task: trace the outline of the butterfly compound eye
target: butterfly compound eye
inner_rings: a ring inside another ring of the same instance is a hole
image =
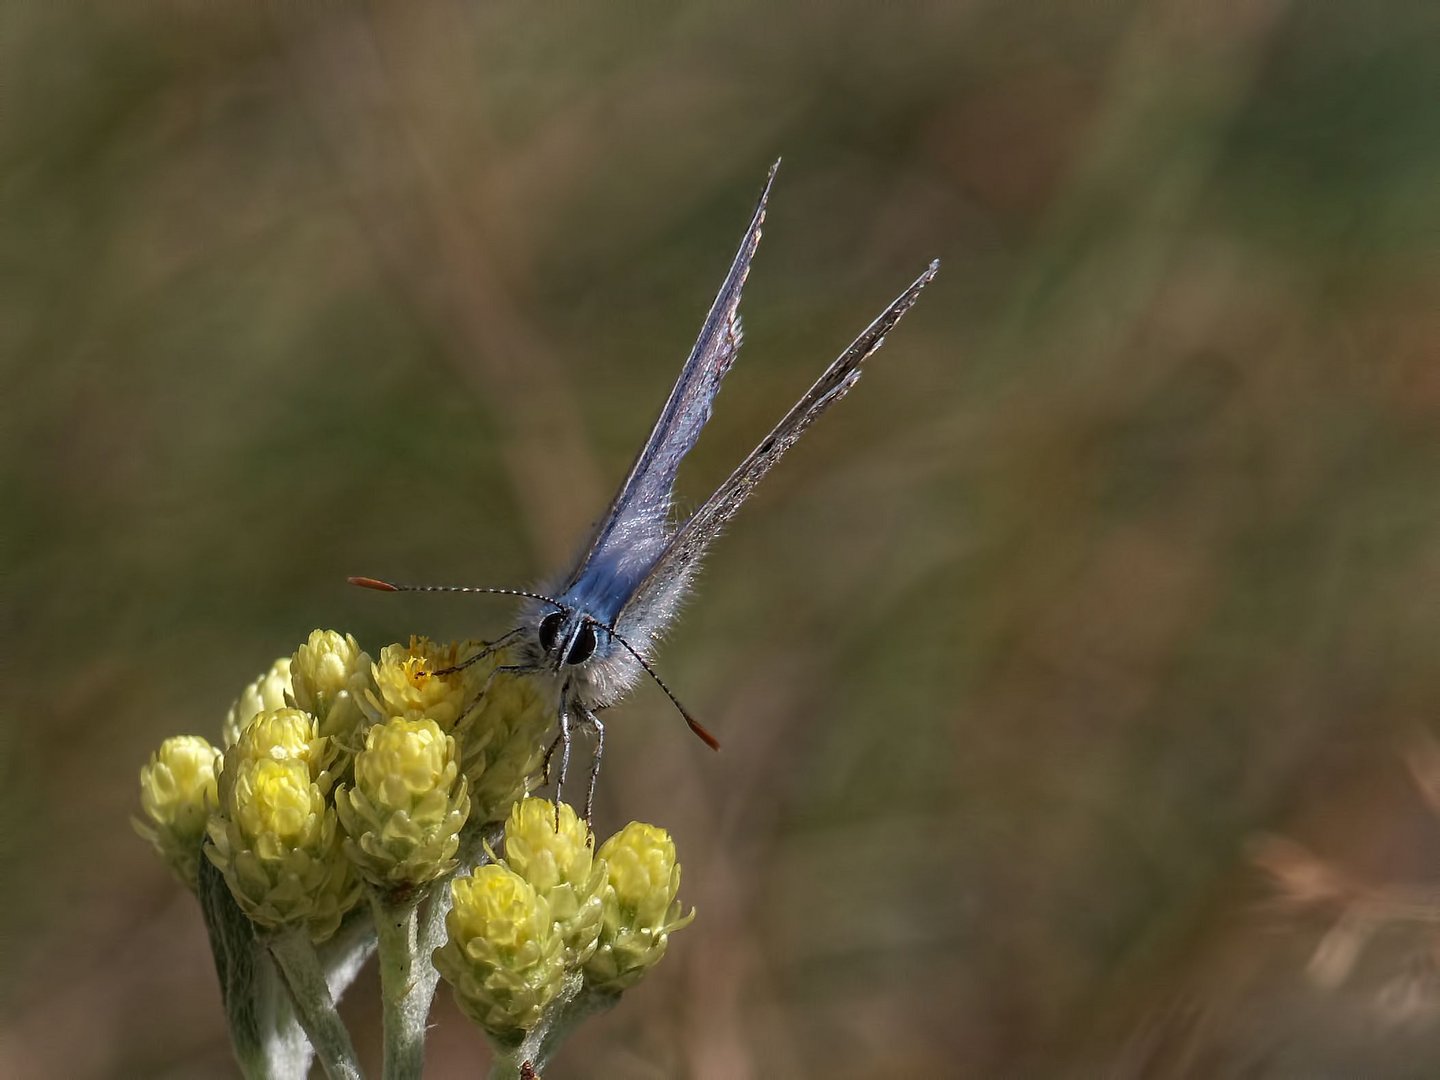
[[[565,659],[566,665],[577,665],[584,662],[594,653],[597,643],[596,635],[593,626],[586,622],[581,628],[574,640]]]
[[[545,616],[538,627],[538,635],[541,646],[547,653],[555,648],[559,632],[564,621],[564,616],[562,612],[556,611]]]

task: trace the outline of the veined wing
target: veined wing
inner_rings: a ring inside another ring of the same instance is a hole
[[[673,490],[680,462],[696,441],[708,419],[721,382],[736,357],[743,336],[738,312],[742,289],[760,239],[769,195],[780,161],[772,165],[751,222],[684,367],[651,432],[563,591],[576,601],[618,609],[663,551],[671,530],[669,517]]]
[[[816,418],[848,392],[862,374],[861,364],[884,344],[885,336],[914,305],[921,291],[935,276],[940,265],[936,259],[829,367],[764,440],[692,516],[675,533],[615,623],[655,629],[668,620],[687,581],[711,541],[752,493],[755,487]]]

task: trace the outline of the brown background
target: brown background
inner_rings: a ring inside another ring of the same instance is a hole
[[[992,1075],[1436,1075],[1440,1011],[1423,931],[1392,925],[1333,991],[1304,975],[1327,920],[1274,913],[1245,845],[1262,830],[1290,835],[1367,882],[1440,879],[1440,834],[1405,771],[1406,746],[1440,714],[1440,290],[1436,283],[1440,35],[1433,3],[878,3],[825,4],[8,4],[0,18],[0,351],[3,355],[4,727],[0,731],[0,1074],[18,1077],[215,1076],[232,1068],[197,910],[129,830],[139,764],[167,733],[210,734],[241,685],[318,625],[354,631],[371,650],[410,633],[493,635],[509,626],[506,604],[355,593],[345,574],[522,585],[563,565],[625,469],[692,340],[770,160],[785,157],[745,308],[747,346],[680,486],[702,498],[845,342],[934,255],[944,271],[860,386],[779,469],[716,550],[694,603],[661,656],[663,674],[726,744],[717,758],[691,738],[657,691],[643,687],[615,717],[597,819],[602,832],[639,817],[673,830],[699,917],[651,979],[565,1050],[556,1076],[737,1078]],[[484,1046],[442,993],[430,1056],[435,1077],[480,1075]],[[362,981],[345,1005],[367,1056],[377,1051],[374,983]]]

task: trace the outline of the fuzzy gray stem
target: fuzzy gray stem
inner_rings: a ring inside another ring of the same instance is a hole
[[[237,905],[220,872],[206,859],[200,861],[197,892],[209,935],[232,1042],[240,1069],[246,1080],[286,1080],[307,1075],[313,1052],[297,1021],[289,996],[272,960],[256,936],[254,926]]]
[[[299,1019],[327,1076],[332,1080],[361,1080],[362,1074],[348,1033],[337,1012],[315,949],[304,929],[284,929],[267,939],[270,951],[288,986]]]
[[[418,953],[417,929],[418,903],[417,898],[397,899],[372,889],[370,897],[377,932],[383,1015],[384,1047],[383,1080],[420,1080],[423,1066],[425,1028],[433,993],[434,979],[422,980],[421,972],[432,964]]]
[[[584,986],[581,975],[577,973],[568,977],[566,987],[546,1011],[537,1027],[529,1033],[520,1045],[511,1049],[498,1049],[491,1068],[490,1080],[520,1080],[525,1076],[524,1067],[528,1062],[534,1072],[542,1073],[565,1040],[584,1019],[609,1010],[619,1001],[620,994],[595,991]]]

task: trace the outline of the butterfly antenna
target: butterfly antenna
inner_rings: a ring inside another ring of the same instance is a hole
[[[719,740],[692,716],[647,661],[629,642],[612,627],[594,620],[588,620],[610,633],[637,661],[667,696],[682,716],[693,733],[712,749],[718,751],[720,747]]]
[[[351,576],[346,579],[349,584],[378,591],[393,592],[439,592],[462,593],[483,593],[536,599],[553,605],[562,610],[565,606],[554,598],[546,595],[524,590],[487,587],[440,585],[417,585],[399,584],[364,576]]]

